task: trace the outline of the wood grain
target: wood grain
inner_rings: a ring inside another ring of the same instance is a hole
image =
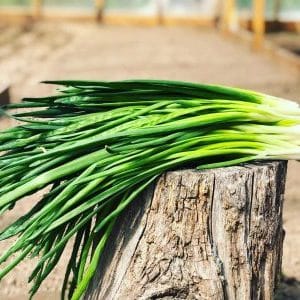
[[[155,186],[150,188],[126,210],[119,220],[100,263],[97,273],[84,298],[89,299],[237,299],[273,299],[274,291],[280,275],[283,237],[282,218],[282,210],[286,170],[286,163],[281,161],[247,164],[240,166],[201,171],[189,170],[170,171],[161,176]]]

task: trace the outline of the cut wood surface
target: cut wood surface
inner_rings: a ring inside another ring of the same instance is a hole
[[[160,177],[155,186],[150,188],[126,210],[118,222],[100,263],[95,277],[86,295],[86,299],[237,299],[272,299],[280,275],[283,237],[282,218],[282,210],[286,171],[286,163],[281,161],[247,164],[240,166],[201,171],[191,169],[166,172]]]

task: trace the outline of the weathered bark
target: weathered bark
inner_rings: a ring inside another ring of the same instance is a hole
[[[8,104],[10,101],[9,86],[7,85],[1,85],[0,83],[0,105]]]
[[[161,176],[154,188],[149,189],[127,209],[120,219],[113,233],[100,264],[98,271],[86,295],[86,299],[218,299],[240,300],[245,299],[272,299],[280,273],[283,235],[282,222],[282,207],[287,163],[275,161],[249,164],[241,166],[202,171],[190,170],[171,171]]]

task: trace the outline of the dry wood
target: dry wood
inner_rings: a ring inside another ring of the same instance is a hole
[[[9,89],[9,85],[0,85],[0,105],[2,105],[10,103],[10,96]]]
[[[265,35],[265,8],[266,4],[265,1],[267,0],[254,0],[253,3],[253,21],[252,19],[253,25],[253,30],[254,34],[253,39],[253,48],[256,50],[260,50],[264,47],[263,46]]]
[[[220,299],[240,300],[245,299],[272,299],[280,273],[283,237],[282,220],[282,209],[286,170],[286,163],[278,161],[248,164],[241,166],[202,171],[190,170],[171,171],[161,176],[155,186],[149,189],[126,210],[119,220],[99,265],[98,271],[86,295],[86,299]]]
[[[38,19],[40,18],[42,14],[43,4],[43,0],[31,0],[32,12],[32,16],[33,14],[34,18]]]

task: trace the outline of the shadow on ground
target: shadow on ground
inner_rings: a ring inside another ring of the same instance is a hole
[[[276,293],[274,300],[299,300],[300,298],[300,281],[292,277],[288,277],[284,276],[282,280]]]

